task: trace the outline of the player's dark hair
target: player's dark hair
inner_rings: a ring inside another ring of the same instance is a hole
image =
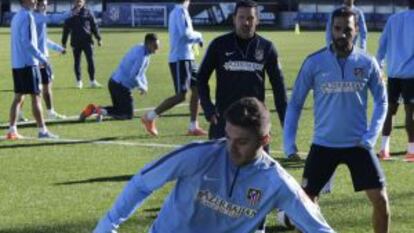
[[[239,8],[243,7],[250,8],[257,8],[257,3],[255,1],[251,0],[241,0],[237,2],[234,10],[234,15],[236,15]]]
[[[334,18],[339,18],[337,17],[345,18],[349,18],[353,16],[355,20],[355,25],[358,25],[358,22],[359,18],[357,13],[349,7],[341,7],[337,9],[332,13],[331,20],[331,27],[333,24]]]
[[[261,137],[269,133],[270,125],[270,116],[269,112],[263,103],[254,97],[245,97],[233,103],[226,111],[224,116],[227,122],[229,122],[234,125],[251,130]]]
[[[183,3],[187,0],[176,0],[177,3]]]
[[[414,9],[414,0],[408,0],[408,4],[410,9]]]
[[[154,33],[147,33],[145,36],[144,43],[147,44],[155,41],[158,40],[158,36]]]

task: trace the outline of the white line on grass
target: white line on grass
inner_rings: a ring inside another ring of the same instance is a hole
[[[142,143],[123,141],[96,141],[93,139],[66,139],[62,138],[54,139],[41,139],[34,137],[24,137],[20,140],[31,140],[42,141],[62,143],[76,143],[87,144],[108,145],[131,146],[139,147],[160,148],[177,148],[182,146],[185,144],[174,144],[152,143]],[[273,154],[284,154],[284,152],[280,150],[271,150],[270,153]],[[405,159],[396,158],[395,157],[390,160],[395,161],[408,162],[403,160]],[[303,156],[307,156],[309,154],[306,152],[298,152],[299,155]],[[3,135],[0,139],[5,140],[6,140],[4,136]]]

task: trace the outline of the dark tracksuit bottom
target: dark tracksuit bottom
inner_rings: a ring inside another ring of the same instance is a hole
[[[74,63],[74,70],[77,82],[78,81],[82,80],[81,73],[81,53],[84,52],[87,61],[88,67],[88,72],[90,81],[96,80],[95,79],[95,69],[93,51],[93,45],[91,44],[88,44],[77,47],[72,47],[73,51]]]

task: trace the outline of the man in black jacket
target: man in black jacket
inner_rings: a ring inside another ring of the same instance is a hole
[[[74,64],[74,69],[76,77],[77,82],[77,86],[80,90],[83,86],[81,78],[81,68],[80,64],[81,60],[81,55],[82,51],[84,52],[87,60],[88,66],[88,70],[90,81],[90,87],[94,88],[102,86],[95,80],[95,68],[93,54],[93,44],[92,33],[97,40],[98,46],[101,46],[102,41],[96,22],[95,18],[91,10],[87,9],[85,6],[85,0],[74,0],[74,7],[80,9],[78,14],[74,15],[65,21],[62,37],[62,44],[65,49],[66,45],[69,34],[71,34],[71,39],[70,44],[73,48]]]
[[[271,42],[256,34],[256,27],[258,23],[258,15],[257,4],[253,1],[239,1],[236,6],[233,18],[235,29],[233,32],[220,36],[211,42],[199,70],[198,79],[199,94],[202,106],[207,120],[211,123],[209,133],[209,138],[219,138],[225,136],[225,121],[222,115],[228,107],[234,102],[244,97],[255,97],[264,103],[265,97],[265,71],[267,74],[272,87],[276,107],[281,125],[283,124],[287,103],[287,98],[283,75],[278,62],[278,56],[275,48]],[[210,89],[208,83],[209,78],[214,70],[216,71],[216,100],[214,105],[210,97]]]

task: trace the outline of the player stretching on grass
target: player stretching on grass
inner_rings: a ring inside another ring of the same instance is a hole
[[[314,98],[314,116],[315,122],[313,143],[307,158],[303,174],[303,188],[315,202],[322,188],[333,174],[339,164],[346,164],[350,171],[355,191],[365,191],[373,207],[373,227],[375,233],[387,233],[389,229],[390,213],[384,175],[378,159],[373,149],[385,118],[387,106],[387,97],[384,83],[380,75],[380,70],[376,60],[352,44],[357,32],[357,15],[349,8],[340,8],[333,13],[332,27],[333,44],[311,55],[306,59],[298,75],[286,114],[284,132],[284,150],[287,155],[297,154],[297,148],[295,143],[299,117],[308,92],[312,89]],[[374,103],[373,115],[369,125],[367,120],[368,90],[373,95]]]
[[[148,232],[153,233],[221,233],[225,232],[244,233],[253,233],[257,226],[267,213],[276,208],[283,209],[289,213],[298,228],[304,232],[320,233],[334,232],[323,218],[316,205],[312,203],[294,179],[274,160],[263,150],[263,146],[270,142],[270,115],[262,103],[254,98],[244,98],[231,105],[225,114],[227,138],[207,142],[193,143],[182,147],[147,165],[133,177],[119,196],[111,209],[104,215],[95,228],[94,233],[115,233],[121,223],[127,220],[152,192],[161,187],[169,181],[176,181],[175,186],[169,195]]]
[[[169,61],[169,65],[175,88],[175,95],[166,99],[159,105],[155,109],[148,112],[142,116],[141,120],[147,132],[151,135],[156,136],[159,134],[155,124],[155,119],[160,115],[185,100],[187,91],[191,88],[190,109],[190,124],[188,130],[187,135],[198,136],[202,136],[208,133],[199,127],[197,117],[199,110],[199,99],[196,84],[196,74],[197,70],[192,46],[196,44],[202,45],[202,37],[201,33],[194,31],[188,9],[191,0],[177,0],[180,4],[176,5],[174,9],[169,16],[169,23],[168,27],[169,31],[170,48]]]
[[[105,116],[110,116],[116,119],[124,120],[125,119],[133,119],[134,107],[132,91],[136,87],[141,94],[146,94],[148,90],[147,79],[145,74],[148,67],[149,66],[150,56],[158,50],[159,46],[159,41],[156,34],[152,33],[148,33],[145,37],[144,44],[140,44],[133,47],[128,52],[123,58],[117,69],[109,80],[108,87],[111,97],[113,105],[105,107],[99,107],[94,104],[90,104],[81,112],[79,120],[83,121],[92,114],[96,113],[99,121]]]

